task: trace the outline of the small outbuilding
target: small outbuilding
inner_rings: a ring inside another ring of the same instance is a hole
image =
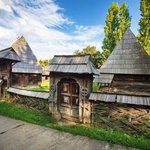
[[[144,50],[135,36],[130,29],[127,29],[122,38],[114,49],[109,57],[100,69],[100,73],[98,77],[95,77],[94,82],[98,84],[97,92],[91,92],[89,99],[92,103],[92,122],[93,122],[102,126],[104,123],[111,127],[114,126],[121,129],[124,125],[126,131],[127,130],[132,128],[132,131],[139,130],[143,130],[142,129],[142,125],[149,124],[150,120],[150,57]],[[141,128],[139,129],[140,125]]]
[[[12,66],[16,63],[20,61],[20,59],[14,50],[11,47],[0,51],[0,98],[5,98],[6,94],[5,96],[6,92],[6,88],[9,88],[11,86],[12,72]]]
[[[135,36],[129,28],[125,33],[122,38],[109,57],[102,67],[100,69],[100,75],[94,79],[94,82],[97,82],[99,85],[99,89],[98,87],[97,92],[104,93],[108,96],[107,97],[111,94],[131,95],[134,96],[150,96],[150,57],[144,50],[140,44]],[[131,102],[134,104],[142,104],[142,100],[143,98],[142,97],[140,102],[139,100],[139,103],[135,101]],[[123,100],[123,95],[120,101],[128,102],[131,100],[127,101],[129,99]],[[112,101],[111,95],[110,97],[110,101]],[[143,106],[145,102],[143,100]],[[146,103],[150,103],[150,101]]]
[[[33,86],[40,85],[42,78],[42,69],[40,65],[38,64],[37,59],[29,45],[26,40],[22,35],[21,37],[16,40],[11,46],[20,58],[21,60],[21,62],[14,65],[12,69],[12,85],[15,86],[23,87],[28,86]]]
[[[50,113],[55,116],[61,118],[69,120],[75,122],[81,122],[86,123],[84,122],[90,123],[91,110],[91,106],[89,101],[88,100],[90,94],[92,90],[93,79],[93,75],[95,75],[99,74],[99,73],[91,61],[89,55],[63,55],[59,56],[54,56],[51,63],[50,68],[50,96],[49,105]]]

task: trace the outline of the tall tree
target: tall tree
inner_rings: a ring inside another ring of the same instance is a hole
[[[96,67],[96,68],[100,68],[100,67],[102,64],[102,57],[100,51],[97,50],[95,46],[87,46],[87,47],[82,50],[82,51],[77,50],[73,53],[77,55],[88,54],[91,56],[92,61]]]
[[[139,24],[140,26],[138,38],[141,44],[147,53],[150,55],[150,1],[148,0],[141,0],[140,3],[141,18]]]
[[[109,9],[108,12],[107,16],[106,17],[106,22],[105,20],[106,26],[104,28],[105,37],[103,41],[103,45],[102,47],[103,51],[105,51],[109,50],[111,53],[114,48],[116,44],[116,39],[117,31],[119,23],[119,16],[118,18],[119,11],[120,7],[119,9],[118,3],[112,3],[112,4]]]
[[[131,16],[129,14],[129,10],[126,3],[124,2],[123,1],[121,8],[120,7],[119,18],[119,25],[118,32],[117,36],[118,36],[116,41],[117,41],[118,44],[118,41],[120,41],[124,33],[131,25]]]
[[[131,23],[131,16],[129,14],[129,10],[126,3],[124,2],[120,8],[118,4],[119,3],[112,3],[108,11],[108,13],[106,17],[106,22],[105,20],[106,26],[104,28],[105,37],[103,41],[103,43],[102,50],[103,48],[102,57],[103,57],[102,59],[104,63],[105,61],[111,53],[116,45],[118,44],[118,42],[122,37],[122,36],[126,30],[126,29],[130,27]]]

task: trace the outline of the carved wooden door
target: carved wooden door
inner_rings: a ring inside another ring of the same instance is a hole
[[[67,80],[69,81],[65,81],[61,83],[60,88],[60,99],[59,97],[60,101],[60,110],[62,117],[63,118],[64,118],[68,120],[78,122],[79,120],[79,85],[75,82],[71,80]]]

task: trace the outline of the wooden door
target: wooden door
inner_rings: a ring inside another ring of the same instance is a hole
[[[59,109],[62,116],[62,118],[75,122],[79,122],[79,85],[75,82],[71,80],[69,81],[65,81],[60,84],[60,88],[59,101]]]

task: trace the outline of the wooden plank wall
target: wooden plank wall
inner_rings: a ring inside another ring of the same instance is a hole
[[[113,79],[113,81],[111,87],[116,88],[118,90],[123,90],[131,92],[136,92],[134,93],[143,92],[149,94],[150,94],[150,75],[115,75]]]
[[[19,87],[33,86],[40,85],[42,80],[42,75],[40,74],[32,74],[18,73],[13,73],[12,76],[12,86],[16,86],[14,87],[21,86]]]

